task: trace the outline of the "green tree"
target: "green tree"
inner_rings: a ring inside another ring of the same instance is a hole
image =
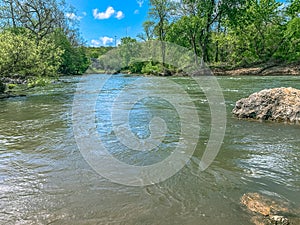
[[[21,26],[26,28],[30,30],[37,40],[38,42],[45,37],[53,32],[56,28],[60,26],[65,19],[65,15],[61,8],[64,6],[64,2],[61,2],[57,0],[26,0],[22,1],[18,0],[14,0],[17,2],[17,8],[20,18]]]
[[[67,36],[59,29],[57,29],[52,35],[51,37],[53,41],[57,48],[63,49],[63,53],[61,57],[62,61],[58,71],[59,72],[63,74],[80,74],[84,73],[87,69],[90,63],[90,60],[88,59],[86,51],[84,47],[76,46],[72,46],[72,45]]]
[[[1,33],[0,34],[0,76],[8,76],[16,74],[26,76],[36,76],[55,75],[60,65],[61,61],[61,56],[63,52],[59,47],[58,49],[50,39],[46,39],[42,40],[39,46],[37,46],[35,40],[30,37],[30,31],[23,29],[19,29],[19,33],[16,32],[16,30],[7,30]]]
[[[239,6],[233,10],[236,13],[227,13],[226,21],[224,23],[226,26],[226,32],[224,35],[216,34],[214,39],[222,43],[221,48],[226,49],[232,54],[228,54],[227,61],[234,63],[242,64],[260,63],[269,61],[274,58],[280,46],[283,44],[284,40],[283,34],[285,27],[284,22],[285,24],[284,18],[280,10],[281,4],[275,0],[247,0],[244,4]]]
[[[136,46],[137,41],[136,39],[129,37],[125,37],[121,39],[121,43],[119,47],[120,57],[121,55],[122,61],[122,67],[124,68],[128,68],[130,62],[137,53],[137,44]]]
[[[170,12],[174,9],[172,1],[168,0],[150,0],[150,7],[149,16],[152,20],[155,23],[150,25],[154,27],[154,32],[158,38],[161,42],[161,49],[162,61],[163,67],[165,64],[165,55],[166,55],[164,42],[166,39],[167,32],[171,15]]]
[[[286,12],[289,19],[286,25],[286,29],[284,33],[285,42],[277,56],[280,56],[289,61],[295,61],[300,62],[300,0],[292,0],[289,6],[287,7]]]
[[[154,38],[154,30],[155,22],[151,21],[146,20],[148,21],[143,22],[143,27],[144,33],[138,34],[138,36],[137,37],[144,41],[146,41],[153,40]]]
[[[170,28],[171,34],[168,35],[170,41],[175,40],[176,43],[183,45],[187,47],[186,44],[188,41],[188,46],[194,51],[195,55],[201,54],[204,61],[209,62],[211,61],[209,52],[211,43],[212,30],[216,27],[216,23],[221,16],[221,12],[223,8],[222,5],[229,0],[222,1],[208,0],[183,0],[175,6],[178,8],[177,13]],[[197,58],[196,59],[196,63],[198,63]],[[181,35],[176,35],[176,33]]]
[[[171,42],[172,42],[184,47],[191,48],[193,51],[195,55],[195,63],[198,64],[198,56],[199,52],[198,50],[197,41],[199,37],[200,25],[199,21],[199,17],[191,15],[189,16],[183,16],[177,21],[171,24],[169,31],[167,35],[167,40]]]
[[[16,73],[27,75],[52,75],[58,72],[68,74],[81,74],[86,70],[90,62],[87,56],[85,48],[84,48],[77,28],[78,26],[77,22],[71,19],[66,17],[66,9],[74,13],[73,7],[66,7],[65,2],[62,0],[3,0],[0,4],[1,11],[0,14],[0,22],[5,30],[10,30],[11,34],[3,33],[2,36],[11,35],[12,31],[16,36],[4,41],[3,46],[16,42],[15,48],[12,48],[13,54],[4,60],[11,60],[6,66],[2,64],[1,73],[8,75]],[[23,31],[25,31],[23,39],[21,36]],[[30,61],[34,66],[27,65]],[[14,54],[17,49],[21,51]]]

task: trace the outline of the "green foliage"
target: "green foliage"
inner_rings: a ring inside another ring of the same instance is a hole
[[[278,53],[277,57],[285,57],[283,58],[290,62],[296,61],[300,61],[300,18],[295,17],[290,21],[288,22],[287,27],[284,33],[284,37],[286,41]]]
[[[152,62],[148,62],[142,69],[142,71],[141,71],[143,74],[154,75],[158,74],[161,70],[160,66],[157,63],[156,65]]]
[[[291,3],[287,9],[287,13],[291,18],[295,18],[298,17],[299,19],[300,9],[300,0],[292,0]]]
[[[139,74],[137,73],[142,73],[142,70],[145,64],[144,62],[131,62],[129,65],[128,70],[132,73]]]
[[[69,74],[81,74],[85,72],[89,65],[90,61],[87,55],[86,50],[80,43],[80,39],[75,21],[71,21],[66,17],[66,13],[73,10],[66,6],[64,0],[27,0],[21,1],[17,0],[15,1],[4,1],[0,3],[1,10],[0,17],[0,24],[4,27],[0,32],[0,76],[12,76],[16,74],[27,77],[32,76],[57,76],[58,73]]]
[[[12,89],[16,87],[18,85],[14,84],[9,84],[8,83],[7,88],[11,90]]]
[[[110,47],[101,46],[99,47],[85,47],[86,55],[89,57],[87,58],[92,58],[96,59],[105,54],[114,48],[115,47],[108,46]]]
[[[171,24],[169,31],[167,35],[167,41],[175,42],[177,44],[184,47],[188,47],[188,48],[196,44],[196,39],[200,36],[197,36],[199,33],[200,26],[198,26],[197,22],[199,18],[195,16],[183,16],[177,21]]]
[[[164,14],[165,6],[169,5],[166,0],[162,1],[158,1],[151,1],[152,7],[150,9],[149,18],[156,22],[154,27],[149,26],[158,39],[165,40],[158,35],[163,35],[166,40],[191,49],[196,54],[202,56],[205,62],[216,64],[234,66],[267,63],[271,61],[288,62],[300,61],[299,48],[300,38],[299,28],[300,20],[300,0],[292,0],[283,4],[279,1],[275,0],[225,0],[221,1],[199,0],[189,0],[177,1],[176,11],[172,11]],[[151,33],[148,26],[144,33]],[[163,20],[163,24],[158,22]]]
[[[19,29],[8,29],[0,33],[0,53],[2,57],[0,59],[0,76],[10,76],[16,74],[26,76],[55,76],[59,73],[68,74],[81,74],[85,72],[90,63],[89,59],[86,54],[85,48],[80,46],[72,46],[66,35],[62,32],[58,30],[50,36],[44,38],[37,43],[35,39],[31,37],[31,32],[25,29]]]
[[[63,50],[63,53],[61,57],[62,62],[58,70],[60,73],[65,74],[81,74],[85,72],[90,64],[90,62],[87,56],[86,51],[84,47],[76,46],[77,47],[72,46],[69,40],[65,34],[60,30],[56,30],[52,35],[52,38],[55,44],[56,48],[59,48]]]
[[[30,88],[37,87],[42,87],[46,86],[46,85],[51,83],[51,79],[48,77],[44,77],[38,76],[40,77],[36,77],[29,79],[27,86]]]
[[[8,76],[16,74],[27,76],[29,75],[34,76],[52,75],[55,74],[60,64],[60,57],[62,53],[61,49],[57,48],[50,39],[44,39],[37,45],[35,41],[30,36],[29,31],[26,31],[21,34],[8,30],[1,32],[0,35],[0,76]]]
[[[120,56],[122,60],[122,67],[124,68],[128,68],[129,64],[131,60],[137,53],[137,43],[136,39],[134,39],[130,37],[125,37],[121,39],[121,43],[119,47],[120,51]]]
[[[75,66],[74,74],[83,74],[88,68],[91,62],[86,53],[86,49],[82,46],[77,46],[79,47],[74,48],[74,56],[77,57],[73,62]]]
[[[34,67],[31,71],[30,73],[31,75],[40,76],[56,76],[59,68],[62,61],[61,57],[64,51],[60,48],[56,46],[53,42],[51,38],[45,38],[40,41],[38,46],[37,47],[38,55],[38,59],[34,65]]]
[[[211,50],[216,51],[215,45],[218,49],[219,59],[223,62],[233,65],[247,65],[255,63],[264,63],[272,61],[295,61],[299,60],[299,50],[298,45],[300,37],[297,33],[297,27],[299,27],[299,21],[295,21],[288,15],[295,15],[295,12],[291,13],[290,6],[286,7],[275,0],[263,0],[259,1],[253,0],[247,0],[244,5],[235,8],[235,14],[229,13],[222,19],[222,25],[220,30],[213,31]],[[295,5],[294,2],[292,1],[291,5]]]
[[[1,54],[0,63],[0,76],[7,76],[21,71],[24,75],[30,71],[31,64],[34,63],[37,56],[36,48],[33,48],[35,45],[34,41],[30,40],[26,35],[18,35],[8,30],[0,33],[0,56]]]

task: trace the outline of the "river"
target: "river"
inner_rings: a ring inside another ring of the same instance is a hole
[[[183,77],[171,78],[173,82],[183,86],[195,101],[195,106],[199,111],[199,118],[201,126],[199,143],[191,159],[178,173],[162,182],[147,186],[134,187],[115,183],[97,173],[84,159],[77,145],[73,130],[72,113],[73,100],[80,77],[63,77],[62,82],[42,88],[37,88],[24,97],[0,100],[0,224],[112,224],[203,225],[220,225],[251,224],[251,215],[240,203],[240,198],[244,193],[257,192],[288,203],[294,209],[300,208],[300,125],[239,120],[231,116],[231,110],[238,99],[265,88],[282,87],[292,87],[300,89],[300,77],[277,76],[275,77],[217,77],[223,92],[227,109],[227,123],[226,132],[221,149],[212,164],[204,171],[199,170],[197,162],[200,160],[209,135],[210,112],[206,98],[197,85],[192,79]],[[104,134],[110,130],[110,115],[108,109],[114,99],[127,84],[138,79],[134,76],[116,75],[109,79],[99,95],[96,106],[98,126],[100,137],[104,139],[111,153],[120,160],[129,163],[133,161],[140,166],[152,164],[170,155],[170,147],[179,139],[177,131],[168,136],[168,144],[162,145],[154,152],[144,152],[134,155],[114,144],[116,140]],[[147,130],[149,111],[158,113],[174,130],[178,128],[177,115],[170,104],[163,102],[158,103],[152,98],[152,102],[136,104],[131,114],[133,131],[141,137],[149,135]],[[137,91],[151,93],[152,88],[145,83]],[[106,75],[90,75],[90,79],[97,79]]]

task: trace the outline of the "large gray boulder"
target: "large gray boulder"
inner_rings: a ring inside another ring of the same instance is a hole
[[[251,95],[247,98],[244,98],[236,102],[236,104],[232,112],[236,117],[241,118],[251,118],[260,120],[264,120],[281,121],[295,123],[300,123],[300,90],[294,88],[288,87],[290,88],[282,88],[266,89]]]

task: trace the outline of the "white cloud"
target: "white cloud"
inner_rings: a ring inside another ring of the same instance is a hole
[[[101,45],[101,42],[98,40],[91,40],[91,43],[93,47],[97,47]]]
[[[144,3],[144,0],[137,0],[137,5],[138,3],[139,7],[142,7]]]
[[[114,38],[109,37],[105,36],[103,37],[101,37],[97,40],[91,40],[91,44],[93,47],[106,46],[110,45],[114,43]]]
[[[85,16],[87,15],[87,12],[85,12],[81,13]]]
[[[101,37],[100,40],[101,40],[103,45],[106,46],[108,44],[109,44],[113,43],[114,39],[106,36],[105,37]]]
[[[121,43],[121,40],[118,39],[116,43],[118,47]]]
[[[135,14],[139,14],[139,10],[135,10],[134,13]]]
[[[115,9],[114,11],[113,6],[112,8],[111,6],[107,8],[105,12],[98,12],[98,9],[94,9],[93,11],[93,15],[95,19],[100,19],[100,20],[104,19],[108,19],[115,14]]]
[[[81,20],[83,17],[75,15],[75,13],[66,13],[66,17],[72,20]]]
[[[103,20],[104,19],[108,19],[115,15],[115,18],[119,19],[119,20],[125,17],[124,13],[121,11],[116,11],[113,7],[109,6],[106,10],[105,12],[99,12],[97,8],[95,9],[93,9],[93,15],[95,19]]]
[[[124,13],[121,11],[119,11],[117,12],[115,17],[120,20],[121,19],[125,17]]]

